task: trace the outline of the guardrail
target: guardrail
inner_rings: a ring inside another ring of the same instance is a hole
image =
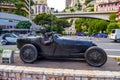
[[[120,71],[107,71],[91,70],[81,70],[65,69],[61,69],[45,68],[32,67],[18,66],[2,65],[0,65],[0,80],[120,80]]]

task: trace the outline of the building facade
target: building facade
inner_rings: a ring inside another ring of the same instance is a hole
[[[4,13],[0,12],[0,34],[3,32],[8,32],[15,31],[19,32],[20,31],[28,31],[28,29],[16,29],[15,27],[19,22],[20,21],[28,21],[28,20],[33,24],[31,25],[35,25],[34,24],[32,21],[25,17],[18,15],[8,13]],[[32,26],[31,26],[32,28],[36,26]]]
[[[13,4],[4,3],[0,3],[0,12],[13,13],[16,9],[15,5]],[[26,12],[28,15],[29,13],[29,0],[20,0],[25,3],[25,8],[22,8],[22,10]]]
[[[34,16],[35,15],[42,13],[47,13],[48,12],[47,1],[48,0],[33,0],[35,4],[32,6]]]
[[[114,11],[118,11],[118,6],[119,8],[118,4],[119,6],[118,1],[119,0],[96,0],[94,7],[94,11],[97,12],[103,12]]]
[[[74,0],[66,0],[66,6],[70,6],[71,8],[73,1]]]

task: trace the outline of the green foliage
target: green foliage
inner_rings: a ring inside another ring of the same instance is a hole
[[[4,49],[0,48],[0,57],[2,54],[3,50]]]
[[[18,10],[19,10],[23,7],[25,7],[25,3],[20,1],[16,1],[18,2],[15,2],[15,5]]]
[[[30,0],[30,6],[33,6],[34,4],[33,0]]]
[[[60,34],[62,34],[63,30],[64,31],[63,27],[59,26],[47,26],[45,27],[47,32],[50,32],[51,30],[52,27],[52,30]]]
[[[75,11],[72,7],[70,10],[71,12],[75,12]]]
[[[0,48],[0,54],[4,51],[2,50],[4,49]]]
[[[111,13],[109,18],[110,22],[116,22],[116,20],[115,20],[117,16],[116,13],[112,13],[112,15]]]
[[[21,15],[26,17],[27,16],[27,12],[26,12],[20,9],[27,7],[26,6],[26,5],[24,1],[25,0],[0,0],[0,4],[4,4],[3,5],[7,3],[9,4],[13,4],[16,8],[16,10],[12,13],[16,14]],[[31,6],[30,4],[31,7],[34,3],[33,0],[29,0],[32,2],[30,2]],[[12,9],[11,10],[12,12]]]
[[[70,8],[68,4],[65,9],[69,9]]]
[[[82,8],[82,6],[79,2],[77,9],[77,10],[81,10]]]
[[[30,27],[32,24],[28,21],[20,21],[16,26],[16,28],[23,29],[30,29]]]
[[[38,25],[42,25],[43,27],[46,23],[48,25],[55,24],[55,20],[57,19],[56,16],[55,16],[51,14],[42,13],[44,14],[39,14],[32,20]]]
[[[89,21],[88,25],[89,27],[89,31],[88,29],[89,34],[97,33],[101,32],[104,33],[106,31],[107,27],[107,25],[110,23],[106,22],[108,21],[95,19],[90,21]]]
[[[64,27],[62,28],[69,27],[71,24],[65,19],[56,19],[56,25],[59,26]]]
[[[27,14],[25,11],[22,10],[15,10],[13,13],[18,15],[25,16],[26,18]]]
[[[70,21],[71,25],[73,23],[73,19],[71,19]]]
[[[82,26],[87,26],[87,19],[83,18],[79,18],[81,19],[77,19],[75,23],[75,27],[77,32],[83,32],[83,30]],[[84,31],[86,31],[85,28]]]
[[[107,25],[110,23],[104,20],[92,19],[79,18],[81,19],[77,19],[75,23],[75,27],[77,32],[84,32],[88,31],[89,34],[97,33],[102,32],[104,33],[106,31]]]
[[[118,29],[119,27],[120,26],[116,23],[110,23],[107,27],[107,33],[110,33],[112,29]]]
[[[90,7],[90,12],[93,12],[94,11],[94,7]]]
[[[86,5],[90,2],[94,0],[85,0],[85,5]]]
[[[63,28],[68,27],[71,25],[67,20],[68,19],[60,19],[55,16],[55,15],[43,13],[44,14],[39,14],[32,20],[38,25],[39,25],[43,26],[47,28],[47,31],[51,31],[51,30],[55,31],[59,33],[62,33],[63,29]],[[52,26],[52,30],[51,28]]]

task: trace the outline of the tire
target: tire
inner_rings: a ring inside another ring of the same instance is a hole
[[[8,42],[4,40],[2,41],[1,42],[2,45],[6,45],[7,43]]]
[[[92,47],[88,48],[88,49],[85,53],[85,59],[86,61],[90,66],[99,67],[105,64],[107,60],[107,56],[105,51],[102,49],[95,46],[96,47]]]
[[[114,42],[117,42],[117,40],[114,40]]]
[[[23,62],[27,63],[31,63],[35,62],[36,59],[37,61],[38,56],[38,52],[35,46],[31,44],[25,44],[20,50],[20,57]]]

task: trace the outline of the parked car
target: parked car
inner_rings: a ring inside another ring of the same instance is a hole
[[[16,42],[18,38],[18,36],[12,33],[4,33],[6,34],[2,34],[1,37],[0,41],[2,45],[12,44],[16,44]]]
[[[77,34],[76,32],[77,36],[83,36],[82,32],[77,32]]]
[[[115,41],[116,43],[119,39],[120,41],[120,29],[113,29],[111,32],[110,36],[109,37],[110,39]]]
[[[58,58],[84,58],[88,64],[92,66],[99,67],[105,64],[107,60],[107,56],[105,51],[102,49],[98,47],[97,46],[97,45],[90,40],[83,40],[75,39],[74,37],[74,39],[66,37],[60,36],[58,34],[54,34],[51,36],[53,40],[54,41],[46,45],[42,44],[43,37],[33,37],[21,38],[17,39],[17,48],[20,49],[20,57],[23,62],[27,63],[31,63],[35,62],[35,59],[36,61],[38,57],[49,58],[55,59]]]
[[[93,37],[99,38],[97,37],[103,38],[107,38],[109,36],[107,34],[101,33],[95,33],[97,34],[93,34]]]

